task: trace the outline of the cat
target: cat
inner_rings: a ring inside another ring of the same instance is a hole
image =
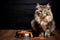
[[[40,32],[39,35],[40,37],[41,35],[46,36],[50,36],[50,32],[51,34],[55,29],[55,22],[53,18],[53,15],[51,9],[51,5],[50,7],[49,3],[45,5],[41,5],[38,3],[37,3],[35,12],[34,17],[34,19],[32,19],[31,24],[32,27],[34,31],[39,32]],[[45,35],[43,35],[43,34],[44,34]]]

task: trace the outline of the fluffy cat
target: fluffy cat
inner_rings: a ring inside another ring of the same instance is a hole
[[[34,19],[31,21],[31,25],[34,31],[39,32],[40,32],[39,35],[39,36],[50,36],[50,32],[51,34],[55,29],[55,22],[53,18],[53,16],[50,5],[49,6],[49,2],[47,5],[41,5],[38,3],[37,2],[36,11],[35,9]],[[44,34],[45,35],[43,35],[43,34]]]

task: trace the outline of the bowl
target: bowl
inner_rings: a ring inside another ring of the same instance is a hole
[[[33,37],[32,32],[26,31],[22,30],[24,31],[18,31],[16,34],[17,37],[22,38],[26,38]]]

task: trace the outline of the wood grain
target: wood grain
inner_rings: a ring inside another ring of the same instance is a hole
[[[18,30],[0,30],[0,40],[16,40],[18,38],[15,37],[16,33]],[[47,40],[60,40],[60,30],[56,30],[54,34],[56,35],[52,36],[51,37],[46,39]],[[33,38],[36,39],[38,38]],[[30,39],[31,39],[31,38],[30,37]]]

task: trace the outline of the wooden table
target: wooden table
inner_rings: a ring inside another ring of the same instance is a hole
[[[18,30],[0,30],[0,40],[16,40],[18,38],[15,37],[16,33]],[[60,40],[60,30],[55,30],[55,35],[50,37],[50,38],[45,39],[47,40]],[[36,40],[39,39],[35,37],[32,39]]]

